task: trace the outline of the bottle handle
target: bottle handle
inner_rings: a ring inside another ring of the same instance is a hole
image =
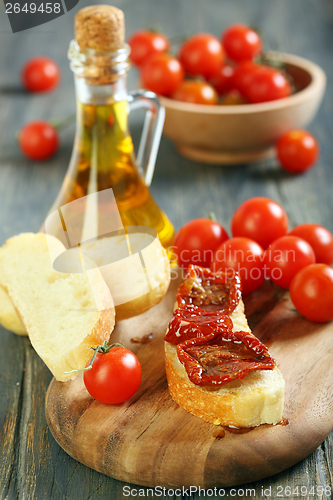
[[[163,128],[165,115],[165,109],[158,99],[157,95],[151,91],[143,90],[139,90],[137,91],[133,91],[128,94],[128,99],[130,111],[141,108],[146,109],[146,113],[136,160],[139,168],[144,174],[146,185],[150,186],[154,174],[155,164],[159,146]],[[145,164],[147,168],[143,168]]]

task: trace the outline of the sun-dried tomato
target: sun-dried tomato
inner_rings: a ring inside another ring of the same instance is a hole
[[[252,370],[272,370],[276,365],[276,361],[271,357],[267,348],[262,342],[251,334],[243,331],[233,332],[228,332],[222,333],[212,333],[204,337],[193,338],[177,345],[177,350],[178,358],[184,366],[190,380],[195,384],[201,386],[220,386],[237,379],[241,380]]]
[[[176,309],[170,322],[168,330],[164,340],[174,344],[178,344],[195,337],[202,337],[216,331],[223,332],[232,330],[233,324],[229,316],[220,311],[207,311],[193,305],[183,306],[183,307]]]
[[[183,284],[179,286],[177,293],[177,300],[179,308],[180,306],[192,304],[199,307],[214,306],[215,309],[219,309],[227,314],[231,314],[237,306],[241,297],[241,284],[239,274],[233,270],[229,272],[219,271],[215,273],[209,269],[191,265],[188,268]]]

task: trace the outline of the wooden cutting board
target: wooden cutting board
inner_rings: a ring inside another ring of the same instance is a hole
[[[85,389],[81,374],[73,381],[62,383],[53,379],[49,387],[46,400],[46,416],[51,433],[62,448],[75,459],[100,472],[123,481],[148,486],[187,486],[216,487],[231,486],[258,480],[280,472],[306,457],[322,443],[333,427],[333,323],[317,324],[303,319],[294,309],[285,291],[276,288],[269,282],[244,300],[250,325],[256,335],[268,344],[272,355],[276,357],[286,382],[284,416],[289,421],[287,425],[265,425],[240,433],[207,423],[183,410],[170,397],[165,376],[163,348],[163,336],[172,313],[178,282],[174,279],[167,295],[160,304],[141,316],[118,323],[112,337],[113,342],[121,339],[123,343],[137,353],[143,368],[142,384],[134,397],[122,405],[104,405],[92,399]],[[145,344],[132,342],[143,336],[150,336]]]

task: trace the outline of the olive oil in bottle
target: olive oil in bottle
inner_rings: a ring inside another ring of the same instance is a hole
[[[78,12],[75,22],[76,40],[71,42],[69,56],[75,77],[77,104],[77,124],[75,142],[69,168],[58,196],[51,210],[55,209],[89,194],[112,188],[117,204],[123,226],[147,226],[156,229],[163,247],[172,246],[174,227],[165,214],[158,206],[151,195],[143,173],[136,160],[131,137],[128,126],[128,100],[126,78],[129,67],[128,55],[130,49],[124,42],[122,12],[114,7],[103,5],[87,7]],[[150,93],[140,92],[136,98],[143,101],[146,108]],[[153,98],[151,116],[155,115],[158,104],[157,97]],[[105,26],[100,27],[102,17]],[[85,22],[88,16],[89,23]]]

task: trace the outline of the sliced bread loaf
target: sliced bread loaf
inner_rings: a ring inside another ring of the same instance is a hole
[[[98,266],[103,277],[111,292],[115,306],[117,321],[141,314],[160,302],[167,291],[170,281],[170,266],[168,257],[158,238],[153,238],[149,233],[133,233],[128,236],[120,235],[102,238],[82,245],[82,252]],[[0,323],[9,330],[21,335],[27,333],[5,288],[0,288]]]
[[[111,294],[98,269],[91,266],[89,271],[74,274],[57,272],[53,268],[49,253],[50,249],[60,253],[65,250],[61,242],[54,237],[43,234],[24,233],[10,239],[0,250],[0,284],[7,292],[29,336],[32,345],[58,381],[64,381],[74,378],[76,374],[68,374],[64,372],[85,367],[92,355],[90,348],[108,340],[114,327],[115,313]]]

